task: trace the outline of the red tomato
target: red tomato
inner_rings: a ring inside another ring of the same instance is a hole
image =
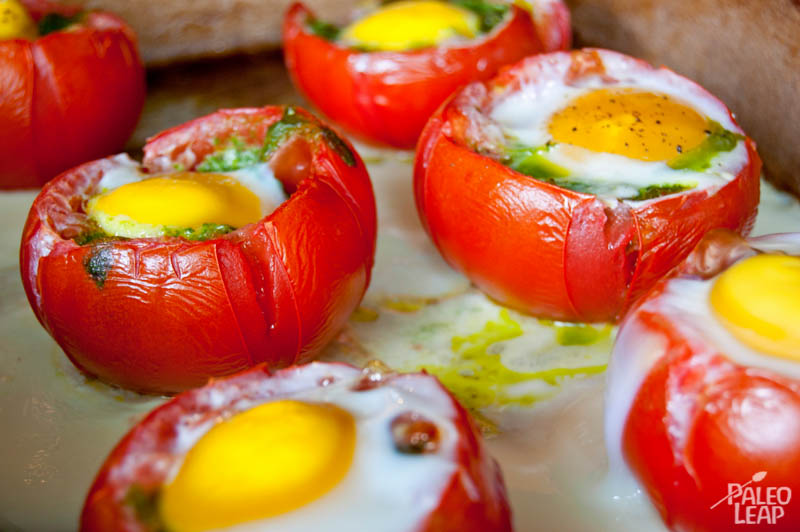
[[[664,293],[672,279],[662,281],[624,318],[609,370],[609,396],[605,407],[620,410],[619,422],[607,434],[608,449],[620,448],[624,460],[643,484],[666,523],[671,529],[714,532],[740,530],[750,519],[747,530],[781,531],[800,530],[800,480],[796,474],[800,466],[800,380],[773,371],[739,364],[710,339],[715,335],[697,335],[676,314],[663,312]],[[679,269],[685,279],[709,278],[736,261],[755,252],[746,242],[730,234],[721,236],[713,231]],[[730,484],[746,485],[756,490],[745,496],[744,491],[728,500]],[[758,238],[750,242],[760,249],[771,249],[770,239]],[[794,235],[793,254],[800,254],[800,234]],[[772,504],[756,504],[751,495],[766,501],[771,492]],[[696,329],[707,331],[709,325],[697,324]],[[764,508],[773,513],[768,523]],[[790,242],[781,235],[776,242]],[[792,500],[786,501],[787,487]]]
[[[145,91],[144,69],[138,53],[135,34],[124,22],[112,14],[101,12],[89,12],[66,30],[49,33],[33,41],[18,39],[0,41],[0,189],[38,187],[62,171],[81,163],[121,150],[134,128],[144,103]],[[22,1],[29,9],[34,19],[39,20],[46,14],[74,15],[78,10],[43,1]]]
[[[413,394],[422,387],[427,395],[435,392],[436,404],[444,404],[453,414],[446,416],[456,429],[446,437],[454,442],[454,455],[437,457],[441,460],[454,461],[456,467],[442,493],[431,493],[439,504],[411,532],[511,532],[510,512],[500,469],[488,454],[479,433],[467,412],[435,378],[424,374],[390,374],[376,380],[364,376],[360,370],[343,364],[315,363],[281,370],[270,377],[264,365],[231,377],[213,381],[206,386],[182,394],[153,411],[124,437],[110,454],[95,478],[87,497],[81,516],[82,532],[115,530],[133,532],[153,529],[155,514],[147,512],[156,508],[158,492],[174,466],[181,463],[188,444],[178,442],[178,425],[186,432],[214,420],[227,418],[249,407],[275,399],[294,398],[301,400],[305,391],[342,382],[352,383],[347,394],[384,387]],[[360,530],[361,516],[374,508],[360,506],[339,508],[340,515],[352,516],[352,530]],[[151,517],[147,524],[139,520],[137,513]],[[309,521],[320,520],[319,516],[309,513]],[[335,397],[328,393],[326,400],[336,404]],[[297,513],[311,512],[312,509],[300,508]],[[370,453],[380,453],[380,449],[370,448]],[[371,471],[377,477],[387,472]],[[382,482],[392,482],[391,474]],[[386,452],[399,452],[394,447]]]
[[[592,194],[576,192],[532,178],[478,152],[471,137],[486,120],[497,95],[515,91],[544,72],[563,71],[568,83],[579,83],[583,77],[615,75],[606,69],[602,58],[611,57],[616,68],[679,77],[620,54],[597,49],[541,55],[525,59],[488,82],[475,82],[458,92],[432,116],[421,136],[416,155],[414,178],[416,204],[423,224],[444,258],[488,295],[504,304],[535,315],[569,321],[611,321],[688,254],[706,231],[719,226],[745,233],[753,223],[759,196],[760,160],[750,139],[746,139],[748,161],[736,177],[718,190],[698,188],[648,201],[618,200],[611,206]],[[697,85],[680,77],[682,83],[719,102]]]
[[[269,162],[291,197],[261,221],[212,240],[193,242],[178,238],[118,239],[79,246],[73,239],[87,227],[83,206],[106,171],[120,164],[114,156],[95,161],[65,172],[45,186],[32,206],[22,237],[20,262],[25,290],[39,320],[79,368],[110,383],[144,392],[174,392],[203,384],[211,376],[225,375],[264,361],[271,367],[281,367],[311,359],[332,338],[358,304],[369,282],[376,237],[375,202],[367,171],[354,149],[304,110],[295,111],[311,128],[288,138]],[[270,126],[285,114],[282,106],[256,109],[223,110],[159,134],[145,146],[144,170],[167,173],[179,164],[189,171],[233,137],[260,146]]]
[[[570,31],[568,11],[560,0],[545,2],[546,7],[535,23],[528,11],[513,5],[511,17],[488,34],[462,46],[446,46],[397,52],[362,52],[336,44],[310,32],[306,23],[315,17],[303,4],[296,3],[288,9],[283,28],[285,61],[295,84],[322,112],[354,133],[367,139],[398,148],[409,149],[414,147],[427,119],[454,90],[470,81],[486,79],[494,75],[500,67],[536,53],[569,47]]]

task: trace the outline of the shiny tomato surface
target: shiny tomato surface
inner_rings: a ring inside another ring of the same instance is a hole
[[[80,246],[76,240],[86,228],[85,200],[98,192],[97,185],[104,173],[119,166],[118,156],[92,161],[64,173],[46,185],[33,203],[22,237],[20,263],[25,290],[38,319],[80,369],[109,383],[143,392],[174,392],[204,384],[209,377],[229,374],[264,361],[271,369],[309,360],[334,336],[358,304],[369,282],[375,249],[376,223],[374,196],[365,166],[353,148],[307,112],[297,109],[294,114],[305,122],[304,130],[288,135],[268,161],[290,198],[259,222],[210,240],[190,241],[174,237],[102,240]],[[231,138],[260,146],[269,130],[287,111],[280,106],[254,109],[224,110],[163,132],[146,144],[143,169],[150,172],[170,172],[176,165],[190,171]]]
[[[658,71],[646,63],[608,51],[585,50],[568,53],[545,54],[525,59],[489,81],[473,83],[458,92],[432,116],[421,136],[416,155],[414,178],[416,204],[424,226],[444,258],[482,290],[499,302],[534,315],[568,321],[604,321],[616,319],[632,302],[685,257],[707,231],[718,226],[746,233],[754,220],[759,197],[760,160],[751,139],[745,139],[749,159],[739,173],[718,191],[699,188],[646,201],[603,201],[595,195],[570,190],[521,174],[493,158],[479,153],[483,146],[474,146],[475,130],[479,131],[498,93],[522,89],[527,77],[550,70],[552,64],[563,65],[571,83],[580,83],[581,77],[615,75],[606,71],[602,57],[613,56],[615,64],[631,71]],[[684,79],[698,91],[703,89]]]
[[[609,393],[606,408],[619,409],[621,425],[607,432],[609,449],[619,448],[623,459],[643,485],[667,525],[674,530],[717,532],[733,530],[787,531],[800,529],[800,477],[800,379],[766,368],[737,363],[723,347],[689,329],[677,315],[664,312],[661,302],[672,278],[658,283],[623,320],[609,371]],[[762,251],[777,251],[773,243],[793,245],[793,254],[800,254],[800,234],[745,241],[733,234],[711,233],[679,269],[680,279],[708,279],[740,259]],[[708,326],[699,323],[695,328],[708,331]],[[624,397],[622,403],[608,404]]]
[[[0,189],[39,187],[59,173],[78,164],[120,151],[135,127],[144,103],[145,91],[144,69],[138,51],[134,32],[121,20],[110,13],[90,11],[80,15],[76,9],[45,1],[23,0],[35,21],[52,14],[78,17],[67,28],[43,35],[35,40],[15,39],[0,41]]]
[[[545,2],[546,9],[536,18],[520,7],[512,6],[510,17],[485,35],[477,37],[466,44],[395,52],[363,52],[337,44],[312,33],[306,24],[315,16],[299,2],[292,5],[286,15],[283,28],[284,51],[287,68],[300,91],[326,115],[360,137],[398,148],[409,149],[414,147],[427,119],[454,90],[471,81],[487,79],[496,74],[500,67],[535,53],[568,48],[571,37],[568,11],[560,0]]]
[[[280,370],[271,376],[263,365],[230,377],[213,381],[204,387],[185,392],[153,411],[124,437],[108,456],[90,488],[81,516],[82,532],[113,530],[131,532],[158,530],[153,519],[160,487],[167,481],[169,472],[183,458],[178,449],[179,428],[199,427],[211,421],[225,419],[242,409],[238,404],[257,404],[289,397],[298,392],[341,382],[352,383],[354,392],[396,385],[406,390],[414,388],[414,384],[435,381],[436,394],[453,414],[449,417],[457,433],[447,435],[455,441],[455,456],[446,458],[455,462],[456,467],[441,493],[435,494],[437,505],[411,532],[511,532],[510,512],[501,472],[497,464],[489,455],[478,430],[467,412],[435,378],[424,374],[369,374],[345,364],[319,362]],[[340,508],[343,515],[352,517],[352,530],[358,530],[359,514],[369,512],[371,508]],[[312,508],[301,508],[297,512],[313,512]],[[307,521],[314,524],[314,514],[310,513]]]

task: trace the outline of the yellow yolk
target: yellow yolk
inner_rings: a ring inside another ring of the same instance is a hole
[[[568,106],[553,115],[549,124],[549,131],[555,141],[578,146],[597,152],[610,153],[645,161],[666,161],[698,146],[708,136],[708,124],[706,119],[694,110],[672,100],[665,95],[627,90],[599,89],[572,100]]]
[[[347,42],[373,50],[388,51],[395,51],[434,46],[445,40],[458,35],[471,38],[478,34],[479,22],[477,15],[463,8],[443,2],[431,1],[401,1],[389,5],[357,21],[345,28],[342,37]]]
[[[156,236],[162,232],[164,227],[183,228],[197,228],[207,223],[222,224],[238,227],[258,221],[262,216],[260,200],[255,194],[232,177],[208,173],[181,173],[163,177],[156,177],[126,184],[91,199],[87,205],[87,212],[107,234],[126,237]]]
[[[800,361],[800,257],[764,254],[743,260],[729,268],[717,278],[711,291],[710,302],[715,314],[731,333],[748,346],[768,354]]]
[[[336,406],[280,400],[255,407],[215,426],[189,451],[175,479],[163,488],[159,510],[168,530],[178,532],[210,530],[286,513],[317,499],[338,484],[350,467],[355,444],[355,423],[350,414]]]
[[[4,40],[18,38],[22,38],[32,40],[36,38],[37,34],[37,29],[34,22],[23,5],[14,0],[0,0],[0,40]]]

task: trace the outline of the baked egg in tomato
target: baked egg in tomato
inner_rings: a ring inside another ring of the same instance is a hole
[[[612,469],[632,473],[643,486],[666,523],[671,529],[706,531],[740,530],[744,524],[755,530],[797,530],[800,526],[800,502],[792,496],[800,491],[797,473],[800,461],[800,233],[763,236],[746,241],[731,233],[716,231],[709,234],[672,277],[657,284],[622,322],[610,363],[606,404],[606,440]]]
[[[288,198],[281,183],[275,176],[269,164],[265,162],[227,172],[171,172],[156,174],[142,172],[137,162],[122,158],[118,166],[106,172],[98,184],[100,192],[87,200],[85,210],[89,219],[104,235],[131,238],[174,236],[197,239],[203,239],[258,222]]]
[[[415,166],[415,196],[421,220],[445,259],[489,295],[507,305],[538,316],[573,321],[604,321],[617,319],[635,299],[685,257],[706,231],[719,226],[746,234],[754,220],[759,194],[760,161],[752,141],[748,139],[724,104],[695,83],[672,72],[612,51],[589,49],[530,56],[486,82],[476,82],[462,89],[431,118],[419,142]]]
[[[314,363],[282,370],[270,377],[263,366],[180,395],[151,413],[122,440],[103,465],[86,500],[81,519],[81,530],[168,530],[177,532],[212,530],[265,531],[315,531],[322,526],[331,531],[378,530],[389,532],[511,531],[510,516],[500,472],[495,462],[488,456],[479,435],[467,413],[434,377],[423,374],[396,374],[371,367],[364,371],[342,364]]]
[[[541,0],[525,7],[512,2],[491,0],[401,0],[368,3],[352,13],[347,23],[339,26],[322,21],[301,4],[294,4],[287,13],[284,25],[284,50],[287,67],[297,87],[322,111],[354,133],[370,141],[405,149],[413,148],[426,120],[455,89],[471,81],[491,77],[503,66],[529,55],[568,47],[571,36],[568,11],[561,0]]]

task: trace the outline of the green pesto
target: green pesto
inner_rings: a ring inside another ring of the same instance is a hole
[[[468,407],[473,410],[494,406],[533,404],[542,397],[533,394],[521,395],[508,395],[506,388],[529,380],[541,380],[552,386],[558,386],[564,379],[577,376],[588,376],[605,371],[606,365],[602,365],[573,368],[561,368],[532,372],[520,372],[507,368],[502,362],[499,354],[490,352],[494,344],[521,336],[523,332],[520,324],[513,320],[507,310],[502,309],[497,321],[488,321],[482,330],[466,336],[454,336],[451,341],[451,348],[456,357],[452,364],[446,366],[424,365],[416,369],[423,369],[434,375]]]
[[[529,147],[513,144],[507,148],[502,162],[511,168],[525,175],[572,191],[598,195],[611,195],[618,184],[582,181],[578,176],[571,176],[569,170],[548,160],[546,154],[555,144],[549,142],[543,146]],[[705,171],[710,167],[711,160],[719,154],[733,150],[743,136],[724,129],[719,123],[710,120],[708,124],[707,137],[699,146],[668,161],[668,166],[675,170]],[[640,187],[635,194],[617,198],[622,200],[641,201],[678,193],[694,188],[697,184],[683,183],[666,183]]]
[[[110,235],[100,228],[94,220],[90,219],[84,224],[84,228],[82,232],[73,238],[73,241],[80,246],[97,243],[102,241],[121,238]]]
[[[339,36],[341,32],[340,28],[333,24],[322,21],[315,18],[309,18],[306,22],[307,27],[311,33],[329,41],[335,41]]]
[[[228,146],[221,150],[207,156],[195,169],[200,172],[226,172],[233,171],[252,166],[262,162],[263,154],[263,148],[257,147],[247,146],[243,141],[236,137],[231,137]]]
[[[137,484],[132,484],[125,495],[124,500],[124,504],[132,508],[138,522],[142,524],[150,532],[166,532],[166,527],[162,521],[160,515],[158,508],[158,504],[160,493],[158,489],[150,490],[146,490]]]
[[[105,282],[109,271],[113,268],[114,264],[113,252],[111,247],[101,245],[93,246],[93,248],[84,260],[84,268],[87,273],[99,288],[103,288]]]
[[[720,153],[732,151],[737,145],[739,141],[744,140],[744,136],[724,129],[719,123],[709,120],[708,136],[698,146],[672,159],[667,163],[670,168],[677,170],[688,169],[688,170],[699,171],[707,170],[710,166],[711,160]]]
[[[611,325],[606,325],[599,328],[588,324],[553,324],[556,331],[556,339],[559,344],[564,346],[583,345],[591,345],[606,339],[610,337],[612,330]]]
[[[236,228],[230,225],[225,224],[205,223],[198,228],[181,228],[169,227],[164,229],[165,236],[182,238],[194,241],[203,241],[222,236],[235,230]]]
[[[42,17],[38,24],[38,31],[40,36],[63,30],[74,24],[82,22],[86,14],[85,12],[80,12],[71,16],[66,16],[56,13],[50,13]]]
[[[662,185],[652,185],[640,188],[634,196],[624,199],[628,199],[634,201],[641,201],[681,192],[694,188],[694,185],[680,184],[666,184]]]
[[[549,143],[545,145],[537,147],[514,147],[509,149],[505,160],[503,161],[506,165],[519,172],[532,177],[543,180],[554,180],[568,177],[570,174],[569,170],[558,165],[548,160],[545,155],[553,145]]]
[[[237,137],[231,137],[227,146],[207,156],[195,169],[201,172],[224,172],[233,171],[256,165],[269,160],[284,142],[297,133],[311,140],[321,140],[330,146],[348,166],[356,167],[356,159],[354,154],[343,140],[334,132],[328,128],[318,124],[297,113],[294,107],[288,105],[281,119],[269,126],[263,145],[259,146],[248,145]],[[215,139],[214,146],[220,145],[219,139]]]
[[[490,31],[496,26],[501,23],[508,12],[509,6],[505,4],[500,4],[483,0],[450,0],[451,3],[473,12],[479,17],[481,32],[486,33]]]

